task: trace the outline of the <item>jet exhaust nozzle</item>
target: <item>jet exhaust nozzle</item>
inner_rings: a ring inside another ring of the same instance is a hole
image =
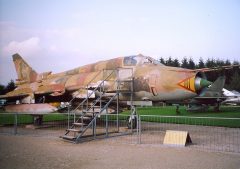
[[[203,78],[197,77],[195,79],[195,88],[197,91],[209,86],[210,85],[213,83]]]

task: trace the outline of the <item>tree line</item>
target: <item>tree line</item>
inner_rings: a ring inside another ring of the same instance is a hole
[[[180,67],[190,69],[194,69],[209,68],[234,65],[239,65],[239,62],[237,61],[230,62],[232,61],[228,60],[212,59],[214,58],[210,59],[208,58],[205,62],[201,57],[198,62],[194,62],[194,61],[191,57],[189,58],[184,57],[180,62],[177,58],[172,58],[171,56],[166,59],[165,60],[162,56],[159,60],[161,63],[167,66]],[[225,88],[229,90],[235,90],[240,91],[240,71],[239,67],[235,67],[231,69],[220,69],[217,71],[207,72],[205,73],[208,80],[211,81],[215,81],[219,76],[224,75],[226,76]]]
[[[13,80],[12,80],[6,85],[7,86],[0,84],[0,95],[3,95],[15,89],[16,87],[16,86]]]

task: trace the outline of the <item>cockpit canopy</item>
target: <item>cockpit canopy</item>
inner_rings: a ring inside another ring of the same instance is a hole
[[[124,66],[133,66],[148,65],[164,65],[162,64],[156,60],[150,57],[141,55],[133,55],[135,56],[130,56],[124,57],[124,61],[123,62]]]

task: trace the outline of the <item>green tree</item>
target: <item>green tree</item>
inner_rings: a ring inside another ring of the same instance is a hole
[[[176,67],[180,67],[180,63],[179,63],[178,59],[174,59],[173,62],[173,66]]]
[[[205,64],[202,58],[203,57],[200,57],[197,67],[197,68],[202,69],[200,68],[205,68]]]
[[[16,87],[16,86],[13,80],[11,80],[6,87],[5,90],[6,93],[11,91],[15,89]]]
[[[232,69],[228,69],[224,70],[224,73],[226,77],[226,82],[225,83],[229,85],[231,82],[232,78],[234,74],[234,70]],[[224,62],[224,66],[230,66],[231,64],[231,63],[228,59]]]
[[[191,69],[195,69],[195,64],[192,58],[189,58],[188,63],[188,68]]]
[[[213,82],[217,79],[218,75],[217,76],[216,72],[212,71],[211,72],[207,72],[206,75],[208,80]],[[211,68],[215,67],[215,62],[212,57],[212,59],[210,59],[208,58],[205,64],[205,65],[207,68]]]
[[[240,61],[235,61],[234,60],[233,65],[240,65],[239,62]]]
[[[4,92],[5,86],[1,84],[0,85],[0,95],[1,95],[5,94],[5,90]]]
[[[185,56],[182,60],[181,67],[184,68],[188,68],[188,62],[186,57]]]
[[[205,65],[206,65],[207,68],[211,68],[215,67],[216,63],[215,65],[215,60],[214,59],[210,59],[208,58]]]
[[[234,72],[233,76],[231,78],[230,84],[226,85],[228,89],[233,90],[235,90],[240,91],[240,76],[238,72],[236,72],[238,71]]]
[[[224,66],[224,61],[219,59],[216,60],[216,65],[219,66]]]
[[[165,65],[166,64],[164,58],[162,56],[159,61],[161,61],[159,62]]]
[[[231,62],[227,59],[224,64],[224,65],[229,66],[227,65],[231,65]]]
[[[169,66],[173,66],[173,61],[170,55],[167,61],[166,60],[166,65]]]

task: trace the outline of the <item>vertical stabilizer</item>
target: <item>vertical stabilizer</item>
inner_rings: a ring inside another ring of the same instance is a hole
[[[226,80],[225,76],[221,76],[211,85],[210,86],[210,87],[205,89],[201,92],[199,96],[202,97],[218,97],[222,96],[222,90],[224,86],[225,82],[225,78]]]
[[[22,83],[28,83],[36,81],[37,77],[38,74],[37,74],[35,70],[31,69],[33,68],[29,66],[22,58],[19,54],[15,54],[12,56],[13,60],[13,61],[15,65],[15,67],[17,74],[18,77],[17,82],[21,84]]]
[[[219,78],[210,86],[208,90],[211,91],[222,93],[222,90],[225,84],[225,78],[226,80],[225,76],[219,76],[221,77],[217,77]]]

